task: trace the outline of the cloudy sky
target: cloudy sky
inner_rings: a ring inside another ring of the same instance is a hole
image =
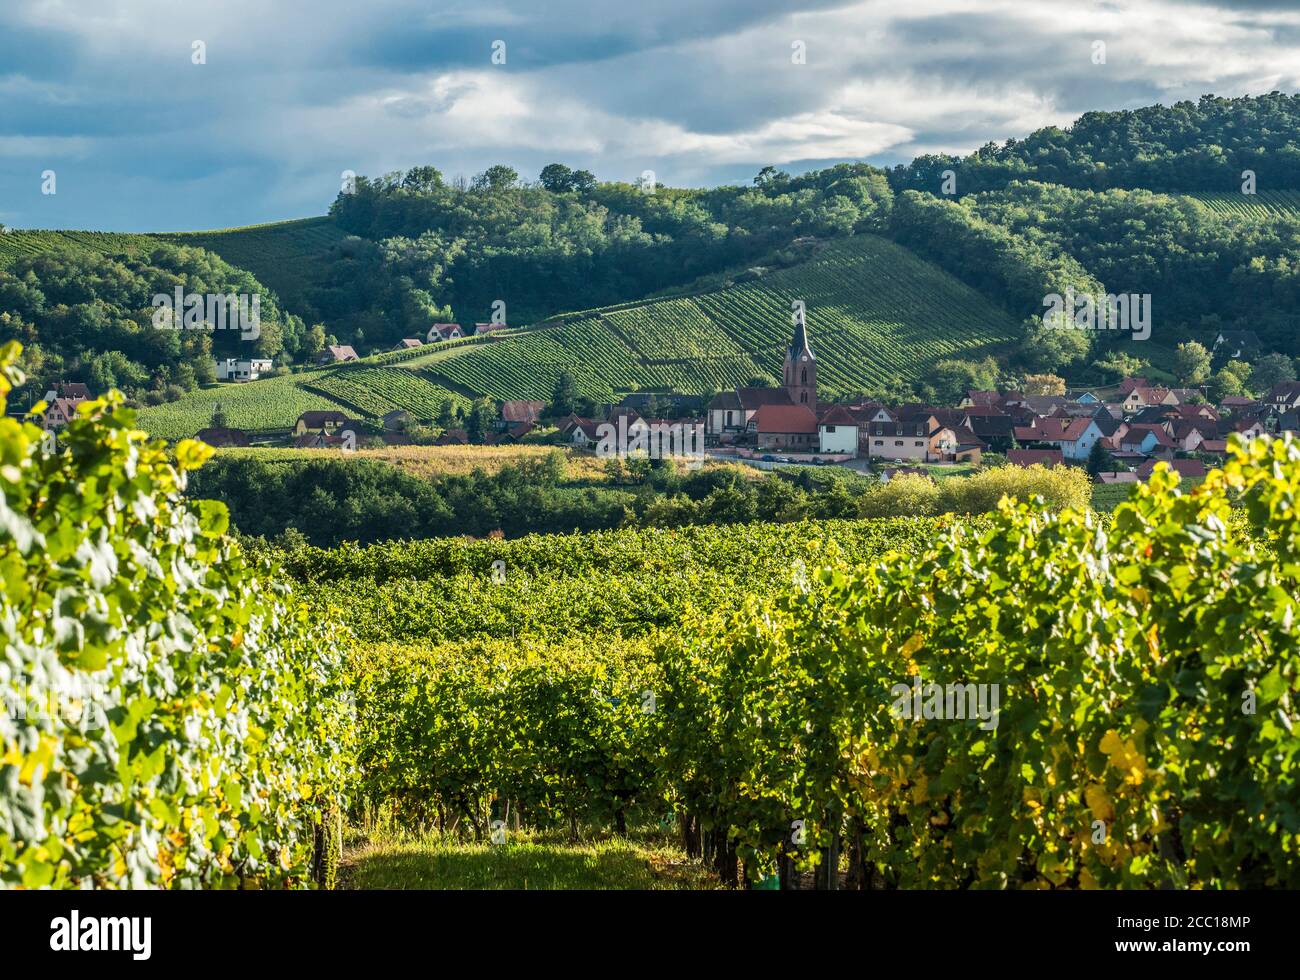
[[[930,151],[962,152],[1049,124],[1065,125],[1088,109],[1121,109],[1187,98],[1300,90],[1300,5],[1294,0],[867,0],[631,0],[5,0],[0,7],[0,222],[13,227],[173,230],[224,227],[324,213],[346,169],[368,175],[425,163],[466,176],[503,161],[531,179],[549,161],[590,169],[603,179],[631,179],[651,169],[661,184],[688,185],[747,182],[766,163],[797,171],[848,159],[890,165]],[[42,173],[54,170],[56,194],[42,194]],[[1105,65],[1092,61],[1095,41],[1106,42]]]

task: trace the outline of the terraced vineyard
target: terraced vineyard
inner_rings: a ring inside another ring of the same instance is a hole
[[[344,368],[313,376],[301,384],[308,390],[319,393],[352,408],[356,414],[378,417],[398,409],[405,409],[418,419],[427,420],[435,419],[447,403],[466,403],[464,397],[437,384],[421,373],[404,367],[365,366],[357,368]]]
[[[1300,191],[1282,190],[1278,191],[1261,191],[1254,195],[1235,193],[1222,194],[1216,193],[1198,193],[1187,195],[1217,214],[1239,214],[1256,218],[1264,218],[1276,216],[1300,216]]]
[[[326,258],[330,250],[347,236],[329,217],[315,217],[232,229],[162,234],[157,236],[179,245],[202,247],[215,253],[231,264],[249,271],[261,282],[275,291],[288,310],[295,312],[303,304],[306,290],[317,283],[328,268]]]
[[[979,357],[1005,349],[1017,332],[1009,315],[948,274],[897,245],[872,235],[833,242],[808,262],[753,281],[702,294],[584,313],[556,327],[544,327],[480,347],[467,348],[427,367],[453,385],[499,398],[547,398],[561,370],[570,370],[580,392],[664,387],[694,394],[732,386],[761,374],[779,377],[784,348],[790,334],[792,300],[804,300],[814,349],[819,357],[819,388],[830,396],[866,390],[898,380],[915,380],[937,360],[952,357]]]
[[[304,381],[318,378],[320,373],[310,372],[303,375],[289,375],[242,384],[229,384],[198,390],[175,402],[141,409],[138,416],[138,425],[153,435],[169,439],[190,437],[210,424],[213,410],[219,402],[230,426],[254,431],[290,427],[302,412],[310,410],[337,410],[351,413],[347,405],[306,387]]]

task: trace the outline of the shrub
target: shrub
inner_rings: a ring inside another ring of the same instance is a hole
[[[1007,466],[984,470],[965,478],[946,479],[939,483],[938,513],[977,514],[995,511],[1004,496],[1024,502],[1040,496],[1050,509],[1057,510],[1068,508],[1081,512],[1089,505],[1092,489],[1091,481],[1083,469],[1065,466],[1047,467],[1037,464],[1030,467]]]
[[[314,867],[316,830],[340,804],[348,752],[348,717],[341,685],[341,635],[327,622],[316,622],[286,587],[270,579],[271,566],[252,563],[228,536],[224,504],[182,499],[187,477],[213,450],[189,439],[178,444],[173,462],[164,443],[147,441],[116,393],[78,407],[78,418],[59,433],[62,452],[46,453],[39,428],[8,417],[0,419],[0,631],[5,645],[0,675],[0,824],[0,885],[29,887],[222,887],[253,880],[274,885],[306,885]],[[0,402],[20,377],[13,367],[18,345],[0,349]]]

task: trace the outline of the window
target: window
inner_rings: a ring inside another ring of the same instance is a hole
[[[801,402],[806,404],[808,397],[806,391],[801,394]]]
[[[807,384],[807,372],[806,368],[801,370],[801,384]]]
[[[833,433],[836,431],[836,427],[833,425],[828,425],[824,427],[827,433]]]
[[[922,441],[917,440],[919,441],[915,441],[914,445],[918,447],[919,447],[923,445]]]
[[[874,441],[874,445],[879,446],[883,446],[883,440],[878,439]]]
[[[903,440],[896,440],[894,444],[896,445],[894,446],[903,446],[904,444]]]

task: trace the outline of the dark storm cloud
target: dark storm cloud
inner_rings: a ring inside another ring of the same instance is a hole
[[[664,0],[649,5],[566,0],[428,4],[427,0],[282,0],[61,0],[9,0],[0,11],[0,220],[15,226],[141,229],[215,227],[324,212],[345,169],[371,174],[426,163],[466,175],[503,161],[530,178],[547,162],[562,161],[612,179],[630,179],[651,168],[667,183],[745,182],[765,163],[796,170],[851,158],[889,164],[928,151],[962,152],[1048,124],[1065,125],[1085,111],[1294,87],[1300,77],[1300,14],[1294,3],[1151,0],[1016,2],[1009,0]],[[59,173],[59,194],[40,195],[40,174],[46,167]],[[491,65],[491,43],[506,41],[507,64]],[[191,63],[191,41],[207,43],[207,64]],[[1106,65],[1089,60],[1094,39],[1107,42]],[[802,64],[791,57],[795,41],[808,53]]]

